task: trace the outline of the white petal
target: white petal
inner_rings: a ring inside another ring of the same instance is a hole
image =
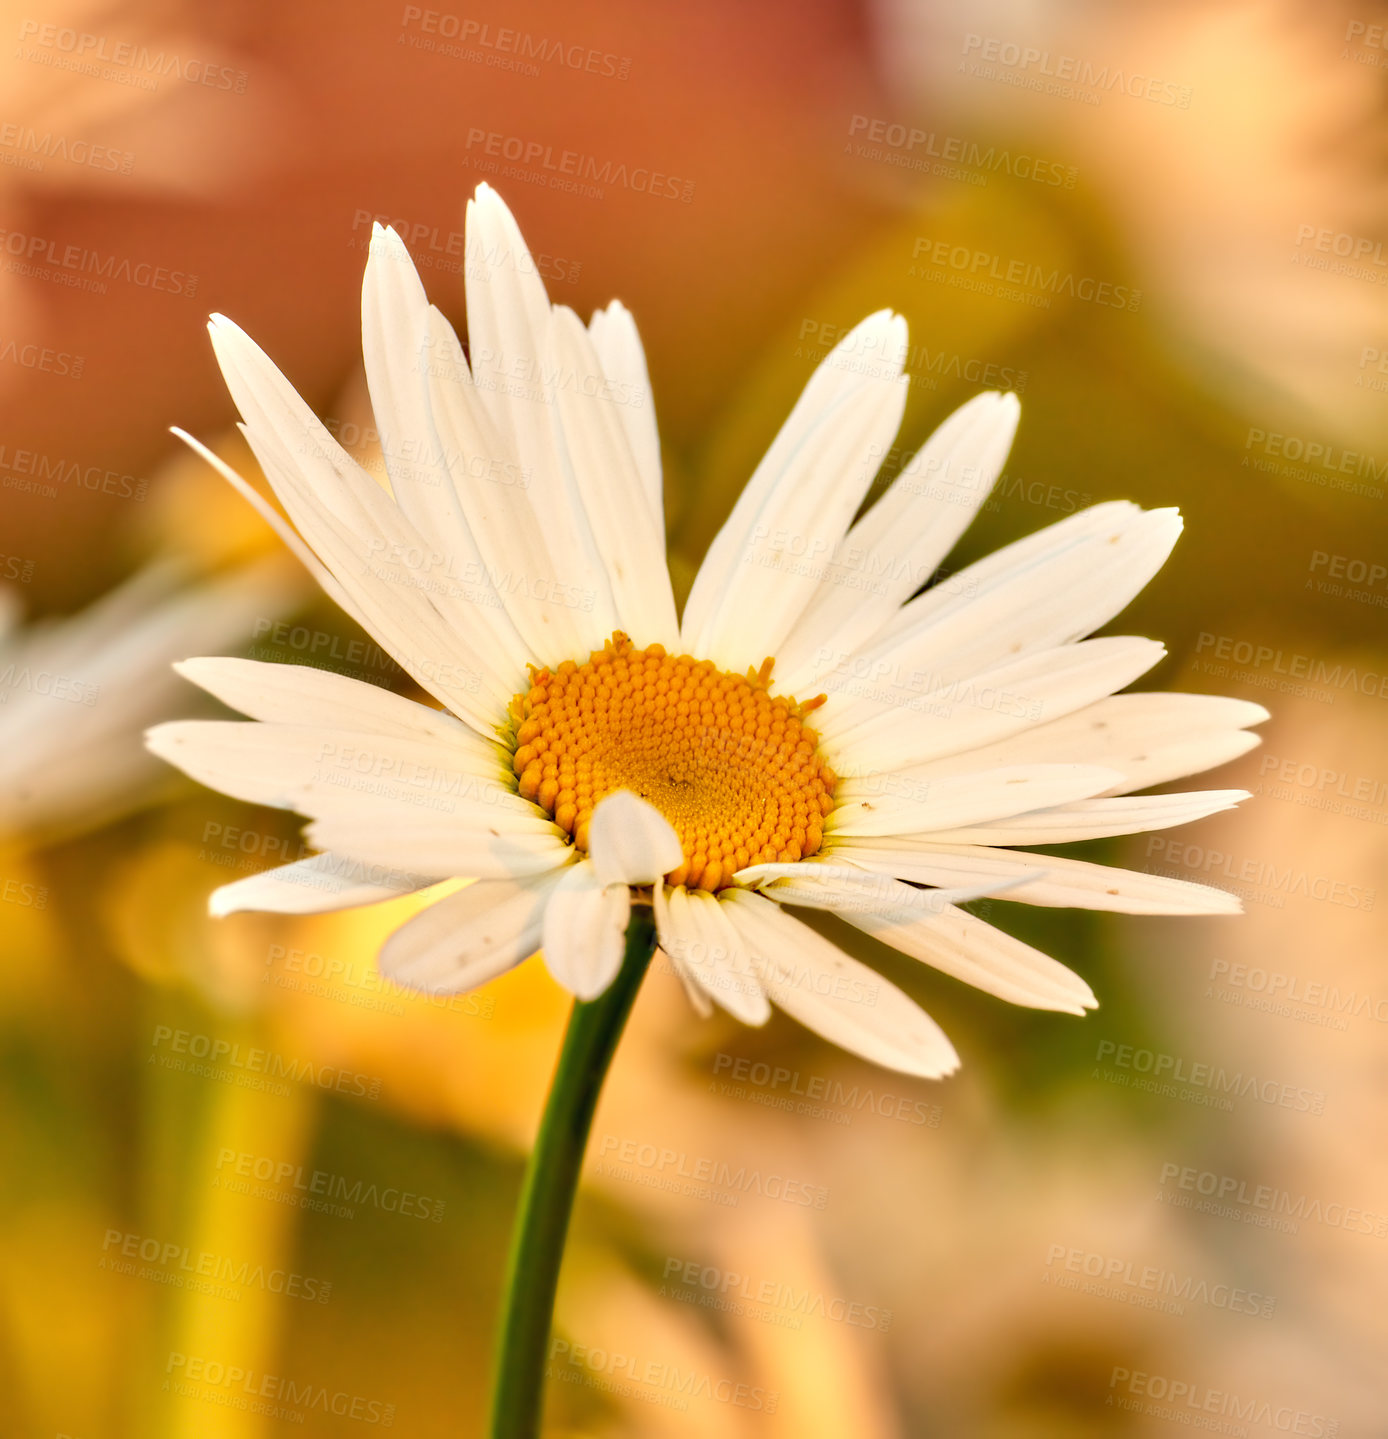
[[[339,854],[330,853],[317,855],[221,886],[209,896],[209,913],[216,917],[247,911],[305,914],[329,912],[377,903],[427,888],[438,880],[383,867],[366,865]]]
[[[1118,614],[1164,564],[1182,529],[1179,514],[1173,509],[1146,512],[1119,505],[1117,514],[1096,531],[1087,512],[1042,531],[1034,544],[1022,543],[948,578],[902,608],[878,639],[860,653],[866,663],[890,662],[894,671],[922,669],[945,681],[980,672],[1008,660],[1082,639]]]
[[[757,866],[736,876],[740,882],[757,882],[772,900],[828,910],[883,942],[954,977],[1015,1004],[1079,1014],[1097,1003],[1086,982],[1048,956],[954,906],[989,895],[1005,895],[1016,880],[957,889],[918,889],[885,876],[851,867],[813,864]]]
[[[366,626],[353,600],[289,522],[247,481],[218,455],[190,434],[178,427],[170,427],[170,432],[214,468],[254,509],[302,564],[327,595],[358,623]]]
[[[759,974],[767,994],[775,1004],[826,1039],[874,1063],[919,1077],[938,1078],[958,1068],[958,1056],[938,1025],[904,993],[770,901],[748,890],[726,890],[720,902],[743,942],[756,957]]]
[[[729,670],[741,670],[776,653],[819,585],[819,572],[838,546],[898,428],[907,390],[900,368],[906,345],[905,321],[882,310],[860,324],[821,363],[706,554],[691,592],[683,620],[683,642],[689,650]]]
[[[917,834],[1006,817],[1103,793],[1123,777],[1114,770],[1078,764],[1015,766],[968,773],[922,782],[894,773],[842,780],[835,791],[835,807],[824,821],[824,831],[846,836]]]
[[[621,790],[604,797],[595,808],[589,824],[589,854],[601,884],[645,885],[654,883],[679,866],[683,859],[681,843],[676,832],[656,808],[630,791]]]
[[[620,301],[613,300],[606,308],[595,311],[590,322],[589,331],[604,373],[621,388],[627,400],[618,407],[618,413],[639,471],[651,511],[655,517],[663,543],[664,519],[662,467],[656,413],[644,350],[634,319]]]
[[[485,733],[522,681],[526,652],[488,583],[455,571],[456,559],[426,539],[378,484],[350,458],[254,342],[223,316],[215,316],[209,330],[224,377],[246,422],[241,428],[292,521],[349,598],[354,616],[421,685]]]
[[[449,569],[486,591],[490,588],[533,655],[566,657],[592,647],[583,625],[576,623],[585,575],[572,559],[567,572],[547,543],[518,459],[497,433],[476,393],[465,355],[445,317],[430,305],[405,247],[393,231],[375,227],[363,290],[363,346],[372,405],[395,498],[416,528],[455,562]]]
[[[630,888],[623,883],[603,884],[590,861],[580,861],[564,871],[545,908],[541,943],[545,962],[554,979],[581,1001],[590,1001],[607,989],[621,967],[631,908]]]
[[[1046,648],[1088,635],[1118,614],[1161,568],[1182,532],[1182,520],[1174,507],[1145,511],[1129,502],[1115,501],[1093,506],[1030,535],[970,565],[904,606],[882,633],[881,647],[928,634],[939,656],[967,653],[982,660]]]
[[[476,559],[476,550],[453,488],[444,450],[430,411],[428,374],[431,360],[429,301],[406,248],[394,231],[375,224],[373,228],[362,290],[363,357],[371,406],[392,491],[403,513],[419,531],[466,563]]]
[[[714,1007],[706,992],[700,987],[685,964],[659,947],[656,954],[662,957],[679,980],[692,1007],[701,1018],[708,1018],[714,1013]]]
[[[819,729],[836,772],[845,776],[909,769],[926,761],[989,744],[1089,705],[1134,681],[1162,658],[1166,651],[1158,642],[1134,637],[1090,639],[1027,656],[978,675],[920,694],[883,711],[872,701],[873,716],[845,729],[833,701],[815,714],[825,716]]]
[[[384,822],[371,815],[363,817],[351,815],[311,822],[304,830],[305,841],[314,848],[340,852],[367,864],[381,865],[440,878],[452,877],[507,878],[539,874],[564,866],[573,860],[574,852],[562,832],[522,832],[491,827],[461,825],[456,815],[423,812]]]
[[[557,470],[553,436],[544,407],[544,397],[536,392],[543,337],[551,309],[541,278],[513,216],[498,194],[484,181],[467,204],[465,290],[473,375],[501,435],[511,440],[524,465],[552,477]]]
[[[834,845],[825,857],[835,862],[849,862],[912,882],[933,885],[974,885],[1012,879],[1025,872],[1037,877],[1000,895],[1005,900],[1048,907],[1069,907],[1143,915],[1236,914],[1243,910],[1238,897],[1224,891],[1178,879],[1054,856],[978,846],[947,845],[901,838],[853,840]]]
[[[1143,513],[1139,506],[1128,500],[1114,500],[1098,503],[1041,529],[986,555],[958,573],[968,575],[977,589],[986,589],[996,579],[1073,542],[1100,534],[1116,524],[1135,519]]]
[[[841,541],[811,601],[777,655],[777,682],[788,692],[799,693],[858,650],[891,620],[899,607],[930,579],[992,490],[1010,449],[1020,412],[1016,396],[985,391],[951,414],[903,467],[889,487]]]
[[[484,763],[444,742],[263,723],[187,721],[158,726],[146,736],[149,748],[197,779],[239,799],[294,809],[320,818],[304,832],[312,848],[341,852],[367,864],[380,864],[435,878],[453,876],[498,877],[540,872],[568,862],[573,854],[566,837],[541,810],[509,790],[503,766]]]
[[[988,823],[932,832],[931,838],[938,842],[983,845],[1018,845],[1059,844],[1138,833],[1182,825],[1231,809],[1250,795],[1244,790],[1215,790],[1176,794],[1089,799],[1001,819]]]
[[[707,973],[702,977],[709,992],[733,1015],[749,1025],[760,1026],[770,1018],[771,1007],[752,955],[748,953],[719,896],[695,889],[685,891],[690,919],[703,942],[702,952],[708,959]]]
[[[653,890],[655,914],[661,948],[693,983],[737,1019],[754,1027],[766,1023],[771,1009],[757,974],[754,959],[716,898],[700,891],[689,892],[683,885],[669,889],[658,883]]]
[[[406,668],[419,664],[416,655],[420,634],[436,635],[446,644],[429,657],[453,654],[457,666],[468,665],[473,690],[479,685],[505,700],[514,689],[514,672],[523,666],[525,652],[492,587],[435,538],[425,536],[376,481],[340,446],[255,342],[224,316],[214,316],[209,328],[220,367],[245,421],[241,430],[298,530],[324,561],[370,625],[402,632],[398,642],[382,641]]]
[[[628,401],[604,373],[587,331],[573,310],[556,305],[549,329],[546,358],[558,371],[556,402],[564,439],[563,451],[606,569],[619,627],[646,643],[660,643],[670,649],[678,648],[679,628],[665,554],[663,527],[647,496],[647,488],[631,450],[620,413]]]
[[[1011,563],[999,564],[999,554],[944,580],[908,604],[873,642],[843,659],[824,683],[831,699],[843,693],[848,704],[835,708],[835,725],[851,725],[910,701],[925,686],[935,690],[1029,655],[1071,643],[1107,622],[1134,597],[1163,563],[1181,530],[1175,510],[1144,512],[1122,503],[1095,507],[1109,518],[1107,524],[1095,526],[1090,510],[1063,522],[999,553],[1014,553]],[[862,674],[884,677],[864,696],[859,679]]]
[[[1116,694],[1063,717],[1005,738],[994,744],[930,761],[905,771],[908,782],[926,781],[979,767],[1013,763],[1080,762],[1099,764],[1121,771],[1127,778],[1113,793],[1146,788],[1226,763],[1259,744],[1260,737],[1243,731],[1243,726],[1261,723],[1269,717],[1264,707],[1247,701],[1203,695],[1156,693]]]
[[[431,309],[429,381],[432,413],[446,456],[456,493],[478,547],[481,567],[536,659],[553,664],[600,646],[616,625],[606,580],[576,551],[564,549],[564,533],[548,523],[554,505],[537,499],[544,486],[503,437],[475,384],[464,351],[448,320],[436,309]]]
[[[485,741],[451,714],[392,693],[379,686],[308,665],[261,662],[238,658],[202,657],[174,663],[175,671],[234,709],[256,720],[419,739],[436,739],[480,757],[501,753],[495,742]]]
[[[483,182],[467,205],[466,240],[468,259],[465,274],[472,378],[501,439],[518,459],[529,481],[528,498],[539,514],[551,540],[551,552],[564,563],[564,577],[574,576],[595,589],[593,607],[578,616],[597,636],[587,648],[596,648],[618,625],[594,536],[564,459],[564,438],[556,408],[556,373],[546,354],[551,312],[542,281],[513,216],[492,188]]]
[[[204,784],[241,800],[297,811],[309,816],[404,817],[422,811],[450,816],[457,824],[479,823],[505,830],[544,833],[552,828],[544,812],[512,791],[500,752],[483,756],[447,737],[415,737],[274,723],[194,720],[169,722],[151,729],[145,739],[150,750]]]
[[[920,889],[885,875],[851,864],[838,864],[816,858],[810,861],[758,864],[739,871],[733,876],[738,885],[756,888],[777,902],[845,914],[850,910],[866,913],[893,910],[921,918],[939,914],[950,904],[959,904],[998,894],[1027,880],[1026,874],[953,889]]]
[[[517,883],[509,880],[477,880],[412,917],[385,942],[377,961],[382,974],[397,984],[427,993],[448,994],[474,989],[525,960],[539,948],[544,907],[560,878],[557,874]]]
[[[1017,1005],[1080,1015],[1098,1004],[1089,985],[1078,975],[1049,956],[964,911],[949,906],[941,915],[922,920],[908,914],[845,913],[847,920],[875,938],[962,981]]]

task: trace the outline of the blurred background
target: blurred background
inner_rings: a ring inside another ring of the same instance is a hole
[[[220,798],[140,761],[138,729],[197,706],[166,664],[204,650],[310,664],[405,688],[390,661],[305,582],[249,507],[167,435],[177,423],[244,463],[202,322],[222,310],[255,335],[347,446],[369,458],[374,437],[359,370],[358,287],[373,218],[402,231],[435,302],[462,325],[464,197],[487,178],[515,211],[553,297],[586,313],[617,295],[639,319],[661,422],[676,586],[682,587],[819,357],[864,313],[891,305],[911,323],[911,403],[888,477],[951,409],[983,388],[1017,390],[1024,414],[1011,462],[955,565],[1103,498],[1182,507],[1186,537],[1118,629],[1161,637],[1171,654],[1145,685],[1256,698],[1273,712],[1260,749],[1200,782],[1254,791],[1243,809],[1192,828],[1089,847],[1088,856],[1238,889],[1245,918],[1136,919],[984,903],[989,917],[1082,971],[1102,1001],[1087,1020],[1013,1009],[816,918],[931,1009],[962,1053],[961,1073],[934,1085],[866,1068],[778,1016],[762,1032],[692,1016],[674,978],[656,970],[643,990],[599,1114],[562,1280],[546,1422],[552,1435],[1039,1439],[1074,1435],[1388,1435],[1385,862],[1388,857],[1388,265],[1384,167],[1388,10],[1369,1],[1225,0],[1104,6],[1059,0],[768,0],[760,5],[320,3],[5,3],[0,162],[0,897],[0,1434],[39,1439],[253,1439],[393,1430],[414,1439],[480,1433],[503,1257],[519,1181],[568,1006],[536,963],[473,996],[430,1002],[383,984],[372,956],[409,903],[324,918],[204,917],[213,886],[300,856],[293,817]],[[564,150],[607,178],[573,189],[554,184]],[[704,1165],[727,1181],[693,1195],[659,1181]]]

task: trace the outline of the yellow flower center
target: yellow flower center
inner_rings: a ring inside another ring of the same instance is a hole
[[[531,668],[531,689],[511,702],[515,739],[513,766],[520,794],[543,807],[585,853],[593,808],[609,793],[628,788],[656,807],[679,834],[685,861],[667,876],[669,882],[715,891],[730,883],[734,872],[753,863],[796,861],[815,853],[821,845],[823,820],[833,807],[834,775],[817,751],[817,735],[804,724],[804,716],[824,701],[824,695],[804,704],[768,692],[773,660],[741,677],[686,655],[671,656],[660,644],[637,650],[627,636],[617,631],[603,650],[593,652],[584,664],[566,661],[553,670]]]

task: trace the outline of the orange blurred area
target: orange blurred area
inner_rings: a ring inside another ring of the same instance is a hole
[[[1388,866],[1388,216],[1383,169],[1388,13],[1380,4],[1258,0],[1097,7],[890,0],[594,5],[57,4],[5,6],[0,152],[0,579],[29,621],[72,615],[151,562],[177,561],[176,585],[243,584],[232,653],[337,668],[410,692],[405,676],[291,566],[255,512],[167,433],[176,424],[254,474],[203,326],[216,311],[246,327],[354,455],[375,462],[360,356],[360,280],[373,219],[399,230],[434,302],[462,329],[465,199],[486,179],[515,211],[552,297],[586,315],[618,296],[640,324],[660,422],[672,577],[682,600],[702,555],[817,362],[860,317],[889,306],[910,322],[910,401],[888,477],[952,408],[985,388],[1019,393],[1023,420],[1004,476],[949,568],[1103,499],[1181,506],[1185,538],[1115,631],[1160,637],[1170,654],[1143,686],[1246,697],[1272,710],[1261,748],[1198,782],[1252,791],[1244,807],[1197,826],[1090,845],[1084,856],[1236,890],[1243,918],[1137,919],[985,901],[973,908],[1081,972],[1102,1003],[1086,1020],[1007,1007],[820,915],[814,924],[919,999],[956,1041],[964,1067],[936,1084],[870,1068],[778,1015],[760,1031],[694,1014],[674,973],[654,965],[600,1104],[561,1281],[545,1433],[620,1438],[1076,1439],[1179,1434],[1383,1436],[1388,1244],[1388,1005],[1382,889]],[[482,1434],[503,1263],[522,1170],[562,1036],[569,998],[534,961],[471,995],[424,998],[382,980],[374,956],[418,900],[324,916],[206,915],[212,888],[302,855],[295,817],[220,797],[168,772],[104,802],[98,823],[39,831],[0,821],[0,1436],[33,1439],[253,1439],[391,1431],[413,1439]],[[43,760],[55,769],[134,762],[142,722]]]

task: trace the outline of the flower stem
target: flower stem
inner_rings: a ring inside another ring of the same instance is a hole
[[[490,1432],[492,1439],[537,1439],[543,1400],[544,1370],[559,1272],[582,1161],[598,1099],[613,1056],[655,948],[654,918],[649,908],[632,909],[621,970],[607,990],[593,1001],[575,1001],[523,1186],[507,1269]]]

